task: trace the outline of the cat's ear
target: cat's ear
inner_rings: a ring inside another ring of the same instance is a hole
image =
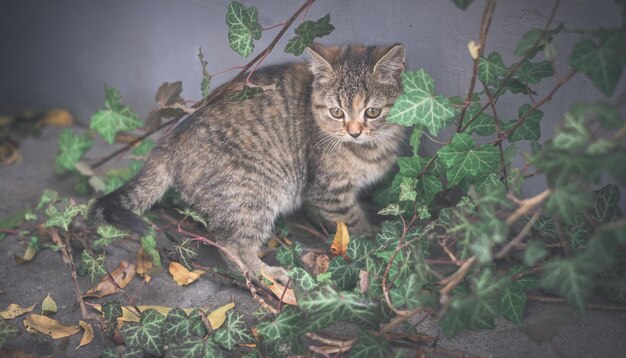
[[[329,77],[334,71],[330,63],[326,58],[330,58],[330,53],[329,49],[315,42],[305,49],[311,58],[310,68],[316,78],[323,79]]]
[[[389,49],[378,61],[374,67],[373,72],[376,80],[382,83],[397,84],[400,76],[400,75],[405,68],[405,47],[401,44],[396,44]]]

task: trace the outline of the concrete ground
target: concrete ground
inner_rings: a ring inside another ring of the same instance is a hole
[[[488,357],[626,357],[626,313],[592,310],[580,318],[562,305],[531,303],[528,307],[524,325],[519,328],[504,319],[497,320],[497,329],[462,333],[452,339],[440,339],[436,346],[442,350],[429,356],[444,357],[447,350],[454,356],[463,356],[462,352]],[[42,251],[29,263],[16,265],[13,253],[23,254],[26,245],[13,235],[0,241],[0,310],[12,303],[28,306],[40,302],[49,293],[59,305],[55,318],[66,324],[76,324],[80,318],[79,308],[76,304],[70,272],[60,253],[47,249]],[[26,206],[35,206],[44,188],[52,188],[64,194],[72,194],[72,179],[55,175],[53,167],[58,129],[46,128],[38,138],[20,138],[23,161],[8,167],[0,167],[0,218]],[[187,287],[178,287],[165,271],[155,275],[149,284],[142,284],[136,277],[126,290],[139,305],[148,304],[185,307],[209,306],[214,308],[234,300],[238,311],[250,316],[258,307],[247,291],[216,282],[206,275]],[[62,341],[40,340],[23,331],[22,317],[10,321],[22,328],[22,335],[6,343],[5,349],[44,355],[75,357],[96,357],[105,346],[114,346],[111,341],[103,337],[97,328],[94,342],[76,350],[81,334],[73,335],[66,346]],[[107,248],[107,268],[112,271],[120,260],[134,261],[135,253],[132,247],[121,245]],[[424,333],[437,334],[435,323],[427,320],[422,325]],[[215,253],[207,250],[202,261],[207,262],[216,259]],[[79,277],[80,286],[84,290],[91,286],[87,279]],[[125,304],[125,298],[118,294],[115,299]]]

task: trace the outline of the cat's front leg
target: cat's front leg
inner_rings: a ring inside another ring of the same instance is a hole
[[[331,195],[317,197],[313,202],[325,219],[331,222],[341,222],[345,223],[350,233],[375,233],[379,229],[370,223],[364,210],[356,197],[356,193],[349,192],[344,194],[335,193]]]

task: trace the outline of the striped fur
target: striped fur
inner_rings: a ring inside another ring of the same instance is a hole
[[[274,222],[280,216],[298,209],[305,200],[312,202],[329,221],[344,221],[352,232],[364,232],[372,230],[357,199],[359,191],[383,177],[394,163],[398,146],[402,140],[403,130],[399,126],[386,122],[384,118],[401,91],[399,76],[404,67],[404,48],[400,45],[389,47],[368,47],[356,45],[329,47],[314,45],[309,50],[312,59],[310,64],[298,63],[267,67],[254,72],[251,81],[257,85],[277,84],[277,90],[264,92],[245,102],[230,101],[229,96],[242,87],[245,77],[233,85],[221,98],[202,108],[161,138],[146,160],[143,169],[121,188],[97,200],[89,210],[92,221],[99,224],[109,223],[143,233],[147,227],[135,213],[146,210],[171,186],[178,190],[185,201],[207,217],[212,237],[241,258],[253,273],[258,274],[262,268],[279,279],[286,279],[283,270],[266,266],[256,255],[260,246],[271,234]],[[375,120],[365,118],[365,110],[370,107],[381,108],[382,114]],[[333,118],[330,108],[340,108],[345,116],[341,119]]]

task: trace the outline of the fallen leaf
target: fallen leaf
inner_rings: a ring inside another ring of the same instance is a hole
[[[147,274],[152,268],[153,267],[153,263],[149,255],[144,252],[143,248],[140,248],[136,256],[137,263],[136,264],[136,269],[135,273],[141,276],[143,276]]]
[[[56,303],[49,294],[46,297],[42,302],[42,314],[47,315],[58,312],[57,311],[57,305]]]
[[[28,262],[32,260],[37,252],[37,248],[33,247],[34,246],[29,245],[26,250],[24,254],[24,255],[21,256],[14,253],[14,258],[16,263],[19,264],[23,264]]]
[[[64,127],[73,125],[73,116],[68,110],[64,109],[52,109],[47,112],[41,119],[41,121],[44,125],[53,126]]]
[[[174,261],[170,261],[169,267],[169,271],[173,278],[176,283],[180,286],[185,286],[192,283],[198,279],[202,275],[206,273],[206,271],[200,270],[195,270],[191,271],[186,268],[181,264]]]
[[[2,140],[0,143],[0,163],[5,166],[9,166],[18,162],[23,158],[21,154],[17,148],[16,144],[9,140]]]
[[[78,346],[75,348],[77,349],[90,343],[94,338],[94,331],[91,325],[88,323],[80,319],[79,324],[81,328],[82,328],[84,332],[82,336]]]
[[[41,333],[55,339],[64,338],[78,333],[81,329],[78,325],[71,326],[67,326],[55,320],[43,315],[31,314],[25,318],[23,322],[25,329],[30,333]]]
[[[207,318],[213,329],[217,329],[225,322],[226,318],[226,313],[234,307],[234,302],[231,302],[216,309],[207,315]]]
[[[322,254],[318,256],[317,256],[316,260],[315,269],[313,273],[316,276],[320,274],[326,273],[328,270],[330,259],[327,254]]]
[[[294,290],[286,287],[277,282],[269,275],[262,269],[261,272],[262,277],[271,283],[271,284],[266,285],[279,300],[282,296],[282,302],[292,305],[297,305],[297,301],[296,299]]]
[[[115,282],[111,281],[110,275],[105,275],[99,283],[94,287],[88,290],[82,297],[95,297],[100,298],[118,292],[118,286],[123,289],[125,287],[131,282],[135,274],[135,265],[131,264],[126,261],[121,261],[118,266],[111,274]]]
[[[23,352],[24,351],[14,350],[0,349],[0,357],[7,358],[44,358],[53,357],[51,356],[40,356],[36,354],[32,354]]]
[[[1,311],[0,312],[0,317],[1,317],[6,320],[9,320],[30,312],[35,308],[36,304],[34,304],[28,308],[24,308],[18,305],[13,303],[8,306],[5,310]]]
[[[474,40],[470,40],[468,44],[468,50],[472,59],[475,60],[477,60],[478,59],[480,55],[479,51],[481,47],[481,45],[477,44]]]
[[[331,247],[331,254],[345,256],[347,252],[347,248],[350,240],[348,231],[345,223],[341,222],[337,222],[337,228]]]

